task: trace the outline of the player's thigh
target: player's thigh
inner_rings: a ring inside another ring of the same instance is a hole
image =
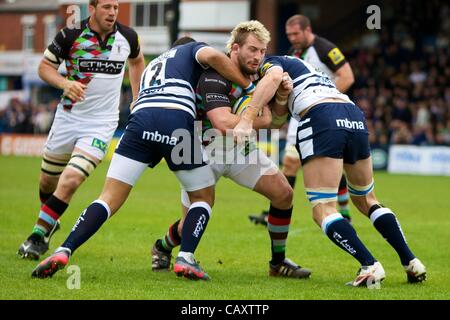
[[[316,156],[318,157],[311,158],[307,163],[303,165],[303,172],[304,184],[306,188],[338,188],[341,178],[343,170],[343,160],[341,159],[321,156]]]
[[[370,156],[368,158],[359,160],[352,164],[344,163],[344,168],[349,185],[364,186],[369,185],[373,179],[373,171],[372,160]]]
[[[261,185],[260,180],[265,177],[272,177],[278,173],[279,173],[278,167],[276,165],[265,153],[258,149],[254,149],[249,155],[247,163],[243,164],[234,164],[228,165],[228,170],[225,171],[224,175],[232,180],[238,184],[251,190],[255,190],[257,185]],[[259,189],[264,188],[260,186]]]

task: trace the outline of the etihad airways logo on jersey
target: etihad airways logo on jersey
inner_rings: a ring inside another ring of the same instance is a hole
[[[85,73],[98,73],[109,74],[113,75],[120,74],[126,62],[120,61],[107,60],[99,59],[79,59],[78,61],[79,71]]]
[[[336,125],[339,127],[344,127],[348,129],[359,130],[363,130],[365,129],[364,124],[362,121],[351,121],[346,118],[344,119],[336,119]]]

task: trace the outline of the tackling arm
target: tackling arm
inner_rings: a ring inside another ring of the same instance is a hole
[[[220,108],[215,108],[207,112],[207,116],[214,128],[221,131],[224,135],[228,129],[229,130],[233,129],[240,121],[240,116],[232,113],[229,107],[218,107]],[[257,117],[253,123],[253,129],[257,130],[260,129],[269,127],[272,120],[271,111],[266,105],[263,109],[262,115]]]

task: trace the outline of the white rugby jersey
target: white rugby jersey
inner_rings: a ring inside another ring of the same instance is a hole
[[[306,62],[296,57],[288,56],[267,56],[259,70],[259,75],[262,77],[272,68],[276,67],[282,69],[282,71],[287,72],[292,79],[294,87],[288,98],[288,107],[290,112],[295,119],[300,120],[299,114],[312,105],[323,99],[330,98],[338,98],[348,102],[353,103],[348,96],[338,91],[332,81],[327,75]]]
[[[119,108],[121,88],[127,59],[138,57],[140,50],[138,36],[134,30],[119,23],[115,23],[114,30],[103,41],[97,32],[90,28],[87,19],[82,21],[79,29],[63,28],[56,36],[45,52],[45,58],[54,64],[61,64],[64,60],[67,72],[67,78],[87,85],[85,92],[85,100],[75,103],[66,97],[62,96],[57,112],[66,116],[83,121],[119,121]]]

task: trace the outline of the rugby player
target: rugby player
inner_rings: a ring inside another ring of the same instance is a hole
[[[328,75],[340,92],[344,93],[350,88],[354,81],[353,73],[350,65],[341,51],[336,45],[328,40],[313,33],[309,18],[303,15],[298,14],[289,18],[285,25],[286,34],[289,41],[292,45],[287,54],[293,56],[300,58],[309,63],[314,67]],[[293,116],[289,122],[285,151],[282,162],[282,172],[286,177],[292,187],[295,187],[297,173],[301,166],[299,155],[295,147],[298,122]],[[348,207],[349,195],[345,175],[342,175],[338,191],[338,198],[339,212],[347,219],[351,221],[349,206]],[[267,211],[263,211],[259,216],[251,215],[249,217],[252,222],[266,224],[267,222]]]
[[[407,274],[407,281],[411,283],[424,281],[426,277],[426,270],[424,265],[411,251],[398,221],[392,210],[382,205],[375,196],[373,175],[367,126],[363,113],[346,95],[338,91],[333,82],[323,73],[318,71],[311,65],[297,58],[288,56],[274,56],[266,58],[260,70],[261,79],[258,84],[250,104],[242,114],[240,122],[234,127],[234,134],[239,142],[251,134],[253,120],[261,109],[275,94],[285,71],[293,80],[293,91],[286,97],[277,96],[278,100],[286,101],[291,115],[298,120],[296,147],[303,165],[303,176],[306,193],[312,207],[313,219],[332,242],[355,258],[361,265],[356,278],[348,284],[354,286],[369,286],[378,284],[386,277],[382,266],[369,251],[358,237],[354,228],[336,209],[337,193],[340,179],[345,169],[352,201],[359,211],[368,217],[378,231],[396,251]],[[287,108],[283,110],[277,107],[272,111],[279,116],[287,112]]]
[[[198,119],[202,121],[204,131],[214,128],[219,131],[212,142],[207,145],[207,149],[214,149],[215,156],[208,157],[217,182],[223,175],[238,184],[261,194],[271,201],[269,212],[269,224],[268,229],[271,240],[271,247],[272,257],[269,263],[269,275],[297,278],[308,278],[312,271],[301,267],[285,257],[285,249],[292,212],[293,191],[285,177],[281,173],[274,162],[255,146],[248,147],[241,150],[236,150],[233,140],[229,141],[221,135],[233,128],[239,121],[239,115],[232,114],[232,107],[235,101],[243,94],[243,90],[224,78],[216,70],[208,69],[201,76],[198,85]],[[259,21],[247,21],[239,24],[234,28],[227,44],[227,50],[231,60],[249,79],[257,74],[260,65],[264,58],[268,43],[271,35]],[[157,240],[152,249],[152,271],[169,271],[172,249],[181,243],[182,226],[184,218],[171,225],[163,238]],[[257,117],[252,125],[254,129],[268,128],[271,124],[272,118],[270,109],[265,105],[262,115]],[[183,218],[190,206],[190,202],[186,191],[182,190]],[[288,85],[278,89],[281,95],[287,95],[292,88]],[[232,161],[220,161],[223,154],[233,154]],[[240,154],[244,150],[245,160],[240,162],[234,155]],[[174,271],[177,272],[177,263],[175,262]]]
[[[138,36],[134,30],[117,22],[119,4],[117,0],[90,0],[89,5],[90,17],[80,23],[80,28],[66,27],[60,31],[46,50],[38,71],[41,78],[51,85],[64,91],[60,102],[44,149],[39,186],[39,192],[41,205],[37,221],[30,235],[19,248],[18,253],[22,258],[37,259],[48,250],[50,238],[59,227],[59,220],[67,208],[75,192],[103,159],[118,124],[121,86],[125,70],[125,65],[128,59],[130,80],[133,93],[133,100],[137,98],[140,78],[145,66],[144,58],[139,45]],[[64,60],[68,75],[64,77],[58,73],[58,67]]]

